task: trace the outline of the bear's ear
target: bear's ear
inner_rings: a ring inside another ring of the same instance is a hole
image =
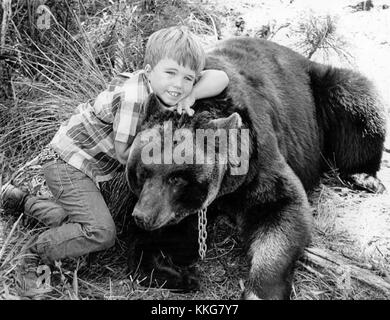
[[[239,114],[235,112],[228,117],[215,119],[210,121],[207,126],[208,127],[219,129],[234,129],[241,128],[242,124],[242,120],[240,115]]]
[[[228,136],[228,145],[224,147],[219,144],[219,152],[227,156],[228,166],[232,175],[241,174],[246,173],[249,156],[249,130],[246,129],[242,130],[237,130],[242,128],[243,125],[241,116],[235,112],[228,117],[215,119],[210,121],[207,126],[208,128],[223,129],[229,131]],[[223,148],[227,148],[226,153]],[[239,158],[238,153],[241,153]]]

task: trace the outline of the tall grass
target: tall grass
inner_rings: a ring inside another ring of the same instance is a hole
[[[80,24],[80,35],[77,40],[65,30],[61,25],[57,25],[51,32],[52,43],[41,43],[27,35],[19,40],[30,45],[25,47],[17,46],[7,48],[13,51],[14,55],[19,57],[18,73],[12,82],[14,93],[14,100],[0,106],[0,149],[4,154],[9,165],[7,169],[13,171],[48,142],[58,128],[59,124],[68,117],[77,104],[91,99],[106,86],[107,79],[104,72],[108,66],[99,67],[95,54],[94,49],[86,33]]]
[[[93,100],[106,86],[114,75],[123,71],[134,71],[142,66],[144,49],[147,39],[151,33],[163,27],[176,24],[186,24],[206,42],[210,38],[215,39],[212,14],[191,4],[169,0],[161,1],[145,1],[128,1],[120,7],[117,2],[107,6],[93,16],[84,16],[82,23],[77,15],[73,16],[72,34],[54,16],[50,30],[39,33],[30,17],[28,29],[26,23],[10,22],[13,43],[8,43],[4,48],[15,57],[14,72],[12,79],[13,98],[0,106],[0,154],[4,154],[5,172],[12,172],[37,153],[44,144],[48,143],[62,121],[68,118],[74,108],[80,103]],[[20,17],[21,13],[14,13],[13,17]]]

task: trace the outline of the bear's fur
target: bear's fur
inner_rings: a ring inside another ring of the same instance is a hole
[[[312,215],[306,193],[318,184],[321,174],[329,168],[329,163],[336,166],[344,177],[364,189],[376,192],[383,192],[383,186],[375,176],[380,164],[385,134],[385,122],[384,109],[372,84],[361,74],[345,69],[334,68],[310,61],[294,51],[269,41],[244,37],[221,42],[208,54],[206,68],[225,70],[230,80],[228,88],[217,97],[197,101],[194,107],[196,114],[190,117],[165,110],[154,95],[150,98],[142,130],[161,132],[164,121],[172,121],[174,129],[185,128],[193,131],[199,128],[249,129],[249,168],[245,175],[232,175],[231,171],[235,164],[229,162],[225,165],[216,162],[213,167],[195,165],[144,165],[139,157],[143,146],[141,139],[135,139],[126,169],[126,177],[137,202],[134,207],[128,206],[138,224],[131,223],[129,265],[131,269],[139,268],[148,273],[154,269],[154,277],[167,281],[167,287],[190,289],[197,289],[197,280],[186,267],[197,259],[198,247],[197,213],[207,205],[209,218],[221,212],[235,219],[238,225],[250,266],[243,299],[288,299],[290,294],[294,264],[310,241]],[[122,191],[125,199],[127,191]]]

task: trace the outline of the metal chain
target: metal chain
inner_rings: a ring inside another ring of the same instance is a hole
[[[207,216],[206,218],[207,207],[198,211],[198,225],[199,237],[198,235],[199,250],[198,250],[201,260],[204,260],[206,254],[207,248],[206,240],[207,238],[207,229],[206,231],[207,225]]]

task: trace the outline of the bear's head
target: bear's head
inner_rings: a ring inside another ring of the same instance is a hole
[[[230,191],[243,180],[248,169],[249,155],[249,131],[242,128],[242,120],[237,112],[225,117],[210,118],[211,112],[199,112],[192,118],[169,110],[164,107],[156,96],[151,95],[147,103],[147,113],[142,129],[135,138],[131,146],[126,168],[126,177],[131,190],[137,195],[138,199],[132,214],[137,225],[147,230],[153,230],[180,222],[184,218],[206,207],[218,196]]]

